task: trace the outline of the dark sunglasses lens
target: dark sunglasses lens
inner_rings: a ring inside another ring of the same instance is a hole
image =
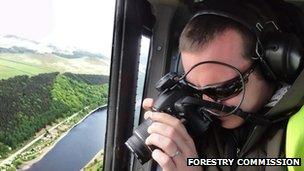
[[[242,90],[242,88],[237,86],[223,86],[219,87],[216,87],[208,88],[204,90],[204,94],[216,101],[218,100],[222,100],[230,98],[235,95],[239,94]]]

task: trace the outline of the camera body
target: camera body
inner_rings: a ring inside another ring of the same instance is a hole
[[[205,132],[208,128],[212,120],[209,113],[203,109],[202,105],[198,99],[195,94],[192,93],[191,88],[188,87],[181,81],[179,76],[175,73],[168,73],[159,80],[156,85],[156,88],[160,93],[154,103],[152,110],[158,112],[162,112],[170,114],[173,116],[184,120],[184,124],[191,135],[197,135]],[[150,119],[147,119],[142,123],[134,130],[133,134],[125,143],[127,147],[128,147],[140,162],[142,164],[146,163],[147,161],[151,159],[151,152],[157,147],[151,146],[146,146],[145,141],[149,134],[147,131],[148,127],[154,122]]]

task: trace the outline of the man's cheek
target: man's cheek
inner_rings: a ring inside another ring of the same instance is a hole
[[[234,97],[221,102],[221,104],[228,106],[238,106],[241,101],[242,97],[242,93],[244,92],[241,92],[240,94]],[[243,99],[242,103],[243,105],[246,100],[244,97],[244,101]]]

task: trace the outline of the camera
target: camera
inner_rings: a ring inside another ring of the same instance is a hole
[[[156,85],[156,88],[160,93],[154,103],[152,110],[158,112],[164,112],[172,115],[173,116],[184,120],[183,124],[191,135],[200,134],[207,130],[212,120],[202,101],[191,91],[191,87],[186,86],[180,78],[176,73],[168,73],[159,80]],[[146,129],[154,122],[150,119],[147,119],[142,123],[134,130],[133,135],[124,143],[128,148],[135,156],[141,164],[143,164],[150,160],[152,151],[157,147],[153,146],[149,146],[144,143],[149,134]]]

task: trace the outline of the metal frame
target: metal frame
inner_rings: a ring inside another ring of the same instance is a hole
[[[147,4],[145,0],[116,0],[116,7],[114,27],[114,33],[111,63],[109,94],[106,137],[104,163],[103,170],[110,171],[122,171],[130,169],[130,162],[131,156],[124,143],[132,134],[134,114],[138,67],[139,59],[141,34],[146,33],[147,28],[152,27],[151,18],[145,19],[151,16],[145,14],[147,9]]]
[[[151,40],[151,47],[150,51],[146,79],[145,84],[144,97],[155,98],[158,93],[155,88],[155,84],[161,77],[163,75],[168,72],[167,67],[168,58],[167,60],[168,55],[168,51],[170,32],[171,25],[172,19],[175,13],[177,6],[173,5],[154,3],[151,1],[156,20],[155,19],[155,24],[153,28]],[[142,165],[136,160],[134,160],[132,170],[136,171],[140,170],[143,171],[147,171],[156,170],[157,164],[151,160],[144,165]],[[141,121],[143,121],[143,112],[141,116]]]

